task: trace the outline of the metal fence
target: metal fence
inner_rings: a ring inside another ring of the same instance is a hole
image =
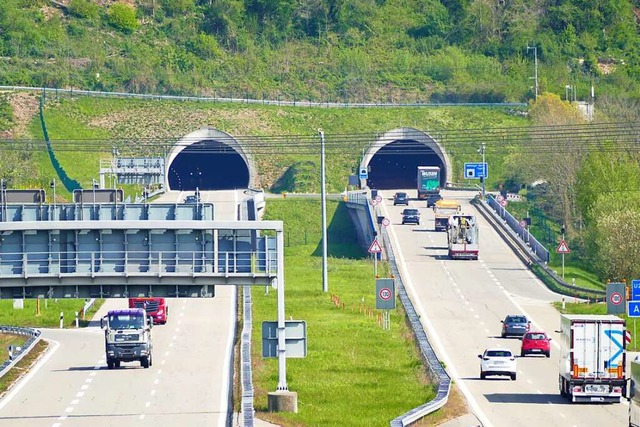
[[[207,102],[234,103],[303,107],[348,108],[384,108],[413,107],[449,107],[453,106],[490,107],[506,107],[525,108],[529,104],[523,103],[441,103],[422,102],[406,103],[346,102],[331,102],[300,100],[295,99],[291,100],[278,99],[274,100],[251,98],[248,93],[243,97],[237,97],[232,94],[228,96],[187,96],[144,94],[119,92],[112,92],[39,87],[17,86],[0,86],[0,90],[11,91],[29,91],[59,95],[105,97],[119,97],[154,100],[188,101]]]
[[[251,286],[243,286],[243,326],[241,336],[240,362],[241,376],[241,414],[243,427],[253,427],[254,421],[254,392],[252,380],[251,351],[252,323],[252,307]]]

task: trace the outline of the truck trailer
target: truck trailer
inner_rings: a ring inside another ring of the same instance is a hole
[[[566,397],[572,402],[599,402],[618,403],[626,393],[626,342],[625,337],[626,331],[625,320],[613,315],[574,315],[562,314],[561,319],[561,328],[559,374],[559,387],[561,396]]]
[[[440,167],[436,166],[417,166],[417,196],[419,200],[429,199],[430,196],[439,195],[440,191]],[[433,201],[435,204],[435,199]]]
[[[121,362],[126,362],[139,361],[142,367],[149,368],[152,364],[152,343],[151,334],[152,322],[143,309],[139,308],[128,309],[118,309],[108,311],[107,315],[101,319],[101,327],[105,332],[105,348],[107,365],[109,369],[121,366]]]

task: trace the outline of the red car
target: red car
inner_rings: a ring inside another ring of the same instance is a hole
[[[544,354],[547,358],[550,357],[550,352],[551,348],[550,344],[551,338],[549,338],[545,332],[527,332],[523,337],[522,341],[521,352],[520,356],[523,357],[529,354]]]

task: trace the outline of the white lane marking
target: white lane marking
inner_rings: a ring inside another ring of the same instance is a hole
[[[159,370],[158,368],[157,373],[159,376],[162,372],[162,370],[160,369]]]
[[[10,392],[5,395],[0,402],[0,409],[2,408],[14,398],[15,396],[38,371],[58,349],[60,344],[54,340],[47,339],[46,341],[53,344],[53,348],[49,349],[43,357],[36,364],[19,382],[16,386],[12,388]]]
[[[226,425],[226,415],[229,411],[229,400],[228,396],[230,387],[229,382],[230,381],[229,368],[231,365],[231,359],[233,354],[234,334],[229,334],[225,348],[225,355],[222,367],[223,371],[222,376],[222,381],[220,381],[220,414],[218,424],[220,426]],[[231,325],[235,324],[237,315],[235,307],[235,303],[230,311],[229,320]],[[233,289],[232,302],[237,302],[238,298],[238,287],[234,285]]]
[[[155,396],[156,391],[154,388],[151,392],[152,397],[154,394]]]
[[[91,383],[93,380],[92,378],[88,378],[84,381],[87,383]]]
[[[71,401],[71,405],[77,405],[79,403],[79,399],[75,399]]]
[[[155,385],[159,384],[159,379],[155,379],[154,382]]]
[[[429,333],[430,339],[435,347],[439,358],[446,364],[447,370],[467,399],[473,412],[480,422],[483,427],[493,427],[493,425],[487,417],[478,403],[476,399],[458,373],[448,354],[445,349],[435,328],[428,317],[420,299],[415,297],[417,295],[415,287],[408,273],[402,250],[394,230],[393,226],[388,227],[389,233],[394,242],[393,246],[398,252],[399,266],[405,274],[402,276],[407,288],[410,289],[413,296],[412,301],[417,307],[416,307],[421,319]],[[382,208],[385,217],[389,217],[387,206],[382,203]],[[222,393],[226,396],[227,393]]]
[[[69,417],[66,415],[61,415],[58,419],[58,420],[63,421],[67,419]]]
[[[164,360],[162,360],[161,363],[161,365],[164,365],[166,361]]]
[[[145,407],[148,407],[146,408],[150,407],[151,403],[152,402],[147,401],[145,404]]]
[[[165,355],[164,353],[165,357],[169,355],[169,351],[165,351]]]
[[[65,413],[66,412],[68,413],[73,411],[75,409],[72,407],[68,407],[65,409]]]
[[[89,386],[86,384],[85,384],[81,386],[81,390],[87,390]]]
[[[61,423],[55,423],[51,426],[54,427],[60,427],[61,425]]]
[[[561,412],[557,413],[563,418],[566,418],[565,414]]]
[[[145,414],[141,414],[139,418],[141,420],[143,420],[145,418]]]
[[[533,384],[533,382],[529,379],[527,379],[527,381],[529,384]]]
[[[92,372],[88,375],[92,377],[96,375],[98,373],[94,372]]]
[[[81,391],[77,393],[76,396],[76,397],[80,398],[84,396],[84,393],[85,392]]]

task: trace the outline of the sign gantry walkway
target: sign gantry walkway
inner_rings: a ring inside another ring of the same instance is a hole
[[[278,243],[283,229],[281,221],[215,221],[213,204],[115,204],[4,204],[0,212],[0,298],[32,298],[160,296],[177,297],[213,297],[215,285],[268,285],[274,283],[282,269],[283,245]]]

